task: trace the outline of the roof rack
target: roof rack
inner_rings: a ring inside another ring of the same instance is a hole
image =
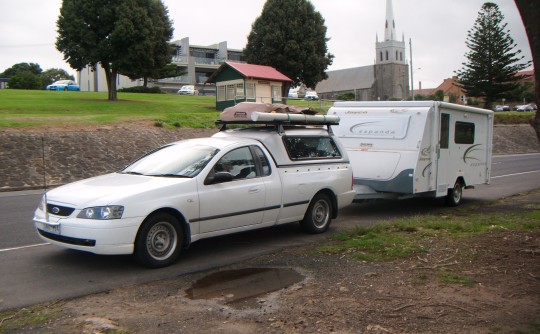
[[[225,131],[228,124],[264,125],[272,125],[277,127],[279,132],[283,133],[283,126],[294,125],[312,125],[327,126],[330,133],[332,133],[330,126],[339,124],[339,116],[331,115],[309,115],[301,114],[279,113],[252,112],[250,121],[245,118],[228,120],[219,120],[214,123],[219,126],[220,131]]]

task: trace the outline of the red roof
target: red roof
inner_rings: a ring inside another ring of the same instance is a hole
[[[258,65],[242,63],[230,62],[225,62],[222,66],[211,78],[216,74],[222,70],[223,66],[228,66],[234,69],[247,78],[258,79],[287,82],[291,82],[292,80],[272,67],[263,65]]]

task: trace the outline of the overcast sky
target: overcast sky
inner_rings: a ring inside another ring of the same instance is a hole
[[[420,80],[423,88],[435,88],[445,79],[452,76],[465,60],[464,55],[468,50],[465,44],[467,33],[473,26],[484,0],[392,0],[397,34],[404,37],[407,47],[407,60],[410,61],[409,39],[412,40],[414,79],[414,88],[418,89]],[[0,0],[2,15],[0,22],[0,73],[18,62],[37,62],[43,70],[51,68],[63,68],[70,73],[75,74],[54,46],[57,35],[56,24],[62,0]],[[369,65],[374,64],[376,35],[383,40],[386,0],[311,0],[316,10],[323,15],[327,29],[328,49],[335,57],[330,70]],[[174,40],[188,36],[192,45],[209,45],[227,41],[229,48],[241,49],[245,47],[252,24],[261,13],[265,0],[216,0],[194,1],[164,0],[174,25]],[[491,0],[498,4],[510,32],[526,60],[532,59],[529,45],[521,19],[513,0]]]

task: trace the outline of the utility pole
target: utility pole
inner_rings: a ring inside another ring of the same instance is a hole
[[[416,100],[415,99],[414,94],[414,85],[413,72],[413,68],[412,49],[412,42],[410,37],[409,41],[410,47],[410,67],[411,85],[411,89],[412,101]]]

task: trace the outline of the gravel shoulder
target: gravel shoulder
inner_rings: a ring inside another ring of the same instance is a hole
[[[12,332],[20,333],[279,333],[537,333],[540,328],[540,231],[530,232],[497,231],[472,237],[454,238],[430,237],[423,242],[427,252],[410,258],[386,262],[365,262],[354,259],[350,254],[330,255],[320,252],[317,244],[307,245],[257,257],[231,266],[142,285],[131,286],[85,297],[43,305],[37,313],[50,313],[50,320]],[[189,293],[194,283],[210,274],[246,268],[283,268],[292,269],[303,276],[302,281],[277,291],[232,302],[236,294],[243,294],[251,283],[263,285],[286,279],[278,276],[267,282],[261,277],[223,282],[215,288],[213,298],[191,299]],[[477,209],[476,212],[506,213],[518,210],[540,210],[540,192],[512,197]]]

